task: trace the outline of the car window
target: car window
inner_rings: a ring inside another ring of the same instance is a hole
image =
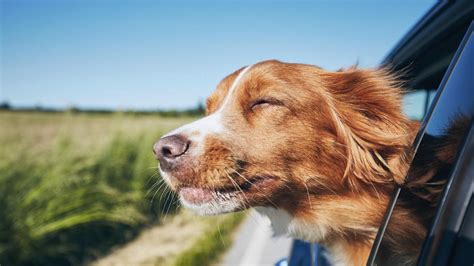
[[[424,192],[407,186],[397,189],[393,199],[393,203],[389,206],[384,223],[381,227],[369,260],[369,264],[379,261],[392,262],[395,266],[398,260],[384,257],[384,248],[391,237],[387,233],[390,228],[392,214],[400,210],[401,206],[405,204],[412,204],[423,199],[423,195],[430,196],[430,188],[443,190],[450,181],[453,167],[459,146],[447,146],[451,143],[462,143],[465,134],[471,125],[474,111],[474,95],[473,91],[474,77],[473,73],[474,65],[474,38],[472,33],[473,27],[471,26],[442,81],[436,96],[433,101],[433,105],[424,122],[415,142],[416,154],[414,158],[407,177],[408,180],[413,180],[427,174],[431,171],[438,173],[428,181],[431,185],[423,187]],[[427,209],[420,209],[419,216],[430,229],[433,224],[435,213],[440,204],[434,204],[432,212]],[[420,91],[420,95],[413,95],[413,100],[417,97],[433,97],[428,93],[423,96]],[[418,255],[423,243],[418,243]],[[421,112],[421,108],[417,107],[416,111]],[[425,245],[430,240],[428,237],[425,241]],[[436,200],[433,202],[440,202],[441,197]],[[424,216],[428,213],[433,213],[433,215]],[[453,139],[460,140],[459,142],[453,141]]]
[[[423,119],[427,111],[428,107],[432,101],[434,97],[435,93],[431,90],[419,89],[421,90],[412,91],[405,94],[403,98],[403,110],[405,114],[410,119],[420,121]]]

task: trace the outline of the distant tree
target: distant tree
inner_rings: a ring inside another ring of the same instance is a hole
[[[80,109],[78,107],[74,106],[71,106],[67,108],[64,110],[67,114],[68,113],[74,114],[80,112]]]
[[[204,106],[203,102],[199,101],[198,104],[197,108],[196,109],[198,115],[204,115],[205,111],[205,104]]]
[[[204,104],[200,101],[195,108],[192,108],[184,111],[185,116],[186,115],[195,116],[199,116],[204,115],[205,111],[205,109]]]
[[[11,105],[6,101],[2,102],[0,104],[0,110],[7,110],[11,109]]]

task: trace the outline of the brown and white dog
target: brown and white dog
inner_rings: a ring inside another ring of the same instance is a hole
[[[361,70],[353,68],[332,73],[311,65],[283,63],[278,61],[264,61],[238,70],[222,80],[208,100],[205,117],[175,130],[161,138],[154,146],[155,153],[160,162],[161,175],[172,189],[177,192],[183,205],[202,215],[211,215],[242,210],[253,207],[271,219],[275,232],[324,245],[329,249],[334,265],[361,265],[365,264],[392,191],[396,184],[403,184],[408,165],[411,144],[418,129],[418,123],[412,122],[401,113],[401,89],[396,80],[384,70]],[[384,247],[396,255],[409,257],[414,255],[426,232],[425,223],[408,206],[395,212],[387,234],[393,246]]]

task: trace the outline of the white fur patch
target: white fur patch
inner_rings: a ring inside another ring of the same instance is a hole
[[[286,211],[274,208],[266,207],[255,207],[255,210],[260,214],[269,218],[273,231],[274,236],[276,236],[287,235],[289,226],[291,223],[293,218],[289,215]]]
[[[171,179],[167,173],[161,170],[161,168],[159,168],[159,170],[160,174],[163,179],[168,185],[168,186],[172,187],[172,184]]]
[[[180,200],[183,206],[195,212],[200,215],[214,215],[231,212],[235,211],[241,208],[242,203],[237,196],[231,193],[222,193],[216,192],[216,195],[212,201],[201,204],[195,204],[187,201],[187,200],[180,196]],[[173,187],[172,184],[171,177],[165,172],[160,169],[160,173],[163,179],[169,186]]]
[[[223,131],[223,126],[221,122],[221,116],[220,112],[215,112],[215,113],[193,122],[185,125],[172,131],[162,137],[165,137],[178,134],[185,134],[189,135],[194,134],[200,135],[203,133],[218,133]]]
[[[185,125],[170,132],[162,137],[162,138],[173,135],[181,134],[187,137],[192,143],[192,147],[189,152],[194,156],[199,157],[204,151],[204,138],[210,134],[225,134],[225,129],[222,120],[222,115],[223,111],[230,101],[240,81],[246,73],[252,66],[252,64],[241,71],[233,82],[221,104],[217,111],[210,115],[191,123]],[[238,197],[226,197],[216,197],[213,201],[201,204],[194,204],[185,200],[182,196],[180,200],[184,206],[202,215],[210,215],[234,211],[242,205]],[[160,170],[161,175],[166,182],[171,186],[172,181],[169,175]]]
[[[188,201],[181,196],[180,195],[180,200],[183,206],[191,210],[200,215],[214,215],[231,212],[235,211],[240,208],[241,205],[239,200],[235,198],[225,199],[217,197],[212,201],[200,204],[194,204]]]
[[[224,128],[221,122],[221,113],[216,112],[211,115],[207,116],[203,118],[193,122],[185,125],[167,134],[163,137],[179,134],[185,135],[193,144],[192,149],[190,149],[190,153],[195,156],[197,156],[203,152],[204,146],[204,142],[203,144],[204,137],[210,134],[220,134],[224,132]]]
[[[234,81],[228,91],[221,105],[216,112],[199,120],[183,126],[163,136],[165,137],[178,134],[182,134],[187,136],[190,140],[198,144],[202,144],[204,137],[210,134],[221,134],[225,132],[225,129],[222,122],[222,115],[223,111],[230,101],[240,81],[248,70],[252,67],[252,64],[241,71]],[[198,147],[194,147],[198,149],[195,153],[197,154],[202,150]]]
[[[230,100],[230,99],[237,87],[237,86],[242,78],[246,73],[253,65],[249,65],[251,66],[248,66],[239,73],[239,74],[234,81],[229,89],[227,94],[222,104],[218,110],[217,111],[217,112],[221,112],[227,105]]]
[[[329,248],[330,255],[326,258],[330,261],[331,265],[338,266],[347,266],[352,265],[349,260],[345,255],[346,251],[342,245],[335,244],[330,247]]]
[[[261,214],[266,216],[270,219],[275,236],[285,234],[298,239],[304,240],[310,242],[314,242],[324,238],[328,233],[328,228],[323,223],[319,223],[316,221],[311,221],[307,223],[299,219],[293,217],[288,213],[284,210],[267,207],[255,207],[256,210]]]

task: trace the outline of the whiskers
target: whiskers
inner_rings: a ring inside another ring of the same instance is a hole
[[[247,207],[251,205],[250,204],[247,197],[246,197],[244,192],[238,183],[227,173],[225,173],[225,175],[231,182],[233,186],[236,190],[239,190],[244,198],[243,197],[244,202],[244,206],[247,205]]]
[[[251,181],[243,175],[238,171],[234,169],[232,169],[232,172],[241,178],[248,184],[258,191],[261,195],[263,195],[268,202],[269,203],[275,208],[279,208],[276,206],[278,205],[274,203],[262,189],[255,186],[254,182]],[[246,161],[240,160],[242,165],[243,164],[245,165],[247,164],[256,166],[256,164]],[[275,175],[267,171],[261,171],[266,175],[270,177]],[[239,166],[238,170],[239,169],[241,171],[245,170],[245,168]],[[285,186],[290,187],[285,184]]]
[[[153,212],[156,197],[159,195],[158,204],[159,217],[163,217],[163,221],[166,221],[168,215],[171,210],[179,208],[180,206],[179,198],[176,196],[175,192],[171,190],[164,180],[160,175],[159,171],[156,171],[148,180],[147,185],[152,179],[157,179],[152,185],[145,195],[145,197],[149,197],[152,193],[153,195],[150,200],[150,212]],[[152,167],[157,169],[159,167]],[[151,167],[148,169],[153,169]]]

